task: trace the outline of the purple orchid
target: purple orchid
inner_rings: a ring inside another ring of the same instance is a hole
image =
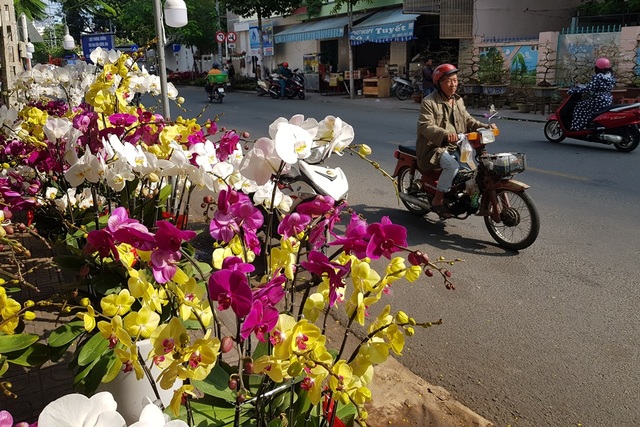
[[[197,235],[193,230],[180,230],[172,224],[166,221],[158,221],[156,224],[158,228],[155,237],[157,248],[151,253],[151,261],[154,277],[158,283],[165,283],[172,279],[178,269],[176,265],[180,260],[182,256],[180,250],[183,241],[188,241]]]
[[[224,259],[222,265],[222,269],[228,269],[234,271],[239,271],[243,273],[249,273],[255,270],[254,264],[244,263],[241,258],[232,256],[233,257],[228,257]]]
[[[304,202],[299,205],[296,209],[299,213],[313,217],[321,216],[330,211],[335,205],[335,201],[332,197],[328,196],[319,195],[313,200],[308,202]]]
[[[113,235],[106,229],[102,229],[100,230],[93,230],[88,233],[87,238],[87,243],[84,249],[85,253],[92,253],[97,251],[102,258],[108,257],[110,254],[117,262],[119,259],[119,253],[115,245],[115,240]]]
[[[218,310],[225,310],[231,307],[235,314],[239,317],[243,317],[250,313],[252,305],[252,292],[246,275],[239,271],[225,270],[220,270],[211,274],[208,283],[208,288],[209,294],[213,300],[218,302]]]
[[[220,140],[219,145],[216,151],[216,157],[222,162],[226,161],[231,154],[237,149],[240,136],[233,131],[229,131],[224,134]]]
[[[406,228],[400,225],[394,224],[390,221],[389,217],[386,216],[381,219],[380,223],[373,223],[367,227],[367,233],[371,236],[366,249],[366,255],[372,259],[378,259],[382,256],[391,260],[391,254],[403,250],[399,247],[407,247],[407,232]]]
[[[330,286],[329,301],[329,306],[332,307],[335,303],[338,297],[337,290],[338,287],[342,287],[342,279],[350,270],[351,260],[345,265],[343,265],[329,261],[328,257],[320,252],[316,251],[311,251],[308,256],[308,260],[301,262],[301,266],[307,269],[308,271],[321,277],[326,273],[328,277]]]
[[[311,221],[311,217],[308,215],[301,214],[297,212],[293,212],[283,218],[278,227],[278,233],[286,238],[296,235],[304,231]]]
[[[146,251],[152,250],[157,246],[155,237],[145,226],[135,219],[130,219],[126,210],[124,207],[117,207],[112,213],[107,224],[107,228],[113,235],[116,240],[123,243],[129,244],[138,249]]]
[[[257,339],[262,342],[266,342],[266,337],[271,330],[276,326],[278,320],[279,314],[278,310],[271,306],[264,306],[260,300],[255,300],[248,315],[247,316],[242,325],[240,335],[243,339],[247,339],[253,332]]]
[[[352,214],[350,223],[347,225],[344,236],[336,239],[329,244],[332,245],[342,245],[345,253],[354,255],[360,259],[365,258],[367,249],[369,234],[368,236],[367,229],[368,225],[366,220],[362,219],[357,213]]]

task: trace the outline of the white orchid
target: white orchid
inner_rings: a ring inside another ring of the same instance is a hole
[[[53,117],[49,116],[43,128],[43,132],[44,132],[48,140],[52,142],[56,142],[60,139],[68,135],[68,134],[72,128],[72,124],[67,118],[57,117]]]
[[[272,207],[272,199],[273,201],[273,207],[283,212],[288,212],[292,205],[292,200],[290,196],[286,195],[270,181],[257,189],[253,196],[254,204],[258,205],[262,205],[269,209]]]
[[[82,184],[85,180],[92,183],[98,183],[104,172],[104,164],[102,160],[94,155],[88,150],[79,158],[76,163],[71,166],[64,174],[65,178],[73,187],[77,187]]]
[[[240,171],[246,178],[254,181],[259,185],[263,185],[271,179],[272,175],[278,172],[282,161],[275,150],[275,143],[270,138],[259,138],[254,144],[253,148],[245,155],[240,167]],[[288,165],[283,172],[287,172],[290,168]]]
[[[188,427],[187,423],[181,420],[175,420],[171,421],[168,416],[164,414],[154,403],[150,403],[145,405],[140,415],[139,421],[131,425],[130,427]]]
[[[119,159],[109,165],[105,172],[105,179],[107,184],[115,191],[120,191],[124,189],[127,181],[131,181],[135,179],[135,175],[132,170],[131,166],[125,161],[121,159]]]
[[[197,143],[190,149],[191,153],[196,155],[195,160],[196,164],[204,168],[205,171],[210,172],[212,171],[213,167],[218,161],[216,154],[216,150],[213,141],[207,140],[203,143]]]
[[[343,121],[339,118],[332,116],[328,116],[319,123],[318,133],[318,137],[321,142],[324,141],[329,147],[330,153],[334,152],[341,155],[343,150],[353,142],[355,134],[352,126]]]
[[[311,153],[311,149],[313,145],[313,138],[309,132],[298,126],[287,123],[279,123],[277,127],[277,131],[274,139],[275,143],[275,149],[279,157],[285,162],[289,164],[295,164],[301,159],[307,158]]]
[[[90,398],[80,394],[72,394],[66,395],[48,404],[41,413],[38,419],[38,426],[44,427],[126,427],[126,423],[124,419],[116,410],[117,404],[110,392],[102,392],[96,394]]]

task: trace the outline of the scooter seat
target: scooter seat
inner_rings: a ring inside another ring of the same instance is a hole
[[[398,150],[403,153],[414,156],[416,156],[416,148],[415,146],[411,146],[399,145]]]

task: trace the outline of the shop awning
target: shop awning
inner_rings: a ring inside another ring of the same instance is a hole
[[[311,40],[329,39],[340,38],[344,36],[345,27],[348,23],[348,16],[336,17],[294,25],[274,35],[275,43],[284,43]]]
[[[402,9],[392,9],[379,11],[353,27],[349,38],[352,45],[356,45],[369,42],[380,43],[395,41],[406,41],[414,39],[414,23],[419,14],[403,14]]]

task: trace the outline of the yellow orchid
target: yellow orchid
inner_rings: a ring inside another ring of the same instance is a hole
[[[351,270],[354,287],[364,293],[368,292],[372,292],[379,288],[380,277],[378,273],[372,268],[368,262],[358,260],[353,262]]]
[[[391,259],[385,270],[385,284],[391,283],[405,276],[406,268],[405,259],[401,257],[395,257]]]
[[[285,276],[290,280],[294,280],[295,265],[300,244],[295,238],[282,238],[280,247],[273,247],[271,251],[271,272],[275,271],[280,268],[283,268]]]
[[[15,333],[15,330],[19,323],[18,314],[22,308],[20,304],[15,300],[7,296],[5,288],[0,285],[0,330],[7,335],[11,335]]]
[[[152,332],[157,328],[160,321],[160,316],[146,307],[142,307],[138,312],[130,312],[124,319],[124,328],[131,336],[138,337],[149,338]]]
[[[180,411],[180,407],[182,403],[184,395],[188,395],[192,397],[197,397],[194,386],[190,384],[183,384],[179,389],[174,390],[170,405],[169,405],[174,416],[174,417],[178,417]]]
[[[131,268],[136,260],[136,255],[133,246],[128,244],[122,243],[116,246],[116,248],[120,256],[120,262],[128,268]]]
[[[121,330],[124,331],[122,318],[117,315],[112,318],[110,322],[106,321],[99,321],[97,324],[98,329],[103,337],[110,342],[110,347],[114,347],[117,342],[117,337]]]
[[[303,314],[305,318],[309,320],[310,322],[315,323],[323,312],[324,308],[326,304],[326,300],[324,296],[320,293],[312,293],[307,299],[304,304],[303,310]]]
[[[84,323],[84,327],[87,332],[91,332],[96,326],[96,322],[95,318],[96,314],[95,311],[91,305],[87,305],[87,313],[78,313],[77,316],[82,319]]]
[[[135,301],[135,298],[131,295],[127,289],[123,289],[117,294],[111,294],[103,297],[100,303],[103,313],[111,318],[117,314],[121,316],[125,314],[130,310],[131,306]]]
[[[134,370],[137,380],[141,380],[144,375],[143,369],[139,361],[138,354],[138,349],[136,344],[131,338],[127,332],[122,329],[116,330],[117,338],[121,345],[115,349],[115,354],[123,365],[125,365],[125,371]]]
[[[283,382],[285,378],[290,378],[291,376],[286,374],[290,364],[289,360],[279,360],[267,355],[263,355],[257,359],[255,359],[253,363],[254,373],[261,374],[265,374],[271,378],[274,382],[279,383]]]

